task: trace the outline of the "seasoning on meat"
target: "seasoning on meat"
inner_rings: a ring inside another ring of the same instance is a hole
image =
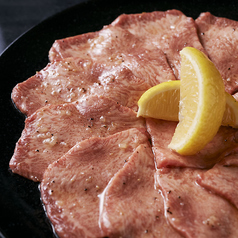
[[[115,101],[108,98],[95,96],[89,96],[83,100],[83,101],[61,105],[54,105],[43,107],[26,119],[25,128],[17,144],[12,158],[10,162],[10,167],[12,171],[35,181],[41,181],[44,172],[48,165],[61,157],[78,142],[93,136],[97,136],[101,137],[113,134],[120,131],[131,128],[141,128],[145,129],[145,124],[144,119],[136,117],[136,113],[132,110],[119,104]],[[90,124],[88,125],[89,122],[88,118],[90,118]]]
[[[208,13],[202,13],[196,21],[177,10],[135,14],[123,14],[99,31],[66,38],[54,41],[49,53],[50,64],[27,80],[15,86],[12,92],[12,99],[18,109],[28,117],[25,122],[25,127],[15,149],[10,165],[12,171],[35,181],[41,181],[41,197],[46,209],[47,215],[59,237],[169,237],[177,238],[188,237],[225,237],[229,238],[238,237],[237,182],[237,130],[229,127],[221,127],[214,139],[201,151],[193,156],[181,156],[167,149],[177,123],[168,121],[136,118],[137,100],[147,89],[159,83],[180,78],[180,60],[179,51],[188,46],[195,47],[208,55],[222,74],[227,92],[238,98],[237,87],[237,21],[216,17]]]

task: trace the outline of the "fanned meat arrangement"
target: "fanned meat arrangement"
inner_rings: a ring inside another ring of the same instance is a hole
[[[238,129],[221,126],[215,138],[202,150],[194,156],[182,156],[168,149],[177,123],[168,121],[137,117],[138,101],[141,95],[150,87],[166,81],[180,79],[180,58],[179,51],[188,46],[194,47],[205,53],[214,63],[222,75],[226,91],[237,98],[238,88],[237,46],[238,42],[237,28],[238,22],[214,16],[210,13],[203,13],[195,20],[176,10],[163,11],[138,14],[122,14],[109,25],[98,31],[56,40],[49,51],[50,61],[46,67],[27,80],[15,86],[12,92],[12,99],[18,109],[27,116],[24,129],[10,161],[10,167],[13,172],[40,183],[41,195],[47,214],[58,237],[157,237],[166,238],[219,237],[234,238],[238,237],[238,197],[236,179],[238,171]]]
[[[148,136],[144,129],[140,130],[136,129],[129,129],[104,138],[97,138],[93,137],[77,144],[60,159],[50,165],[45,174],[41,185],[42,197],[48,211],[48,215],[55,225],[56,230],[59,231],[59,235],[63,237],[106,237],[105,233],[101,230],[98,224],[99,218],[100,195],[114,175],[129,160],[133,153],[139,145],[150,146],[148,142]]]
[[[145,128],[145,123],[143,118],[137,118],[135,112],[129,108],[124,107],[113,100],[100,96],[90,96],[79,102],[57,105],[53,105],[44,107],[38,110],[26,119],[25,125],[26,125],[21,137],[16,146],[14,154],[10,162],[10,167],[12,171],[35,181],[41,181],[44,172],[48,165],[61,157],[78,142],[93,136],[103,137],[109,135],[132,128]]]

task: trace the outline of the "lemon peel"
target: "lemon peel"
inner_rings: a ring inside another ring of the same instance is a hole
[[[215,66],[203,52],[191,47],[185,47],[180,53],[182,59],[181,64],[181,75],[180,98],[179,121],[171,142],[168,146],[171,149],[183,155],[191,155],[195,154],[205,147],[205,145],[211,141],[216,134],[221,124],[224,114],[226,101],[225,94],[225,90],[222,78]]]
[[[172,121],[178,121],[179,108],[180,92],[180,81],[167,81],[169,82],[164,82],[153,87],[147,90],[140,98],[138,102],[139,110],[138,108],[137,116],[157,118],[160,119]]]
[[[140,116],[147,118],[150,117],[150,118],[161,119],[171,121],[179,121],[179,111],[180,89],[180,80],[172,81],[164,82],[153,87],[147,90],[140,98],[138,102],[139,109],[137,113],[138,118]],[[229,126],[234,128],[238,128],[238,102],[233,96],[226,92],[225,91],[226,103],[225,110],[222,121],[222,126]]]

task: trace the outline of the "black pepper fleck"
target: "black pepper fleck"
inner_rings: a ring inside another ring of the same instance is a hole
[[[170,207],[168,207],[167,210],[168,213],[172,214],[171,210],[170,212]]]

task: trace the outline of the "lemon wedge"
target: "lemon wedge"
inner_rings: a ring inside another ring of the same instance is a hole
[[[230,126],[234,128],[238,128],[238,101],[236,101],[234,97],[226,92],[225,94],[226,98],[226,106],[222,122],[223,127],[224,126]]]
[[[147,90],[140,98],[138,102],[138,106],[139,108],[137,114],[137,116],[148,117],[172,121],[178,121],[179,108],[180,94],[180,81],[167,81],[169,82],[164,82],[153,87]]]
[[[173,81],[164,82],[153,87],[147,90],[140,98],[138,102],[139,109],[137,113],[138,118],[140,116],[147,118],[148,117],[157,119],[161,119],[171,121],[179,121],[179,111],[180,89],[180,81],[179,80]],[[223,116],[222,125],[225,126],[230,126],[234,128],[238,128],[238,102],[233,96],[226,92],[225,91],[226,102],[225,111]]]
[[[225,109],[225,103],[226,103],[224,86],[222,78],[219,72],[211,61],[207,57],[207,56],[197,49],[191,47],[187,47],[180,51],[181,59],[181,70],[180,75],[181,79],[180,94],[179,122],[177,126],[171,142],[168,146],[171,149],[183,155],[191,155],[195,154],[205,147],[204,146],[212,140],[221,125]]]

